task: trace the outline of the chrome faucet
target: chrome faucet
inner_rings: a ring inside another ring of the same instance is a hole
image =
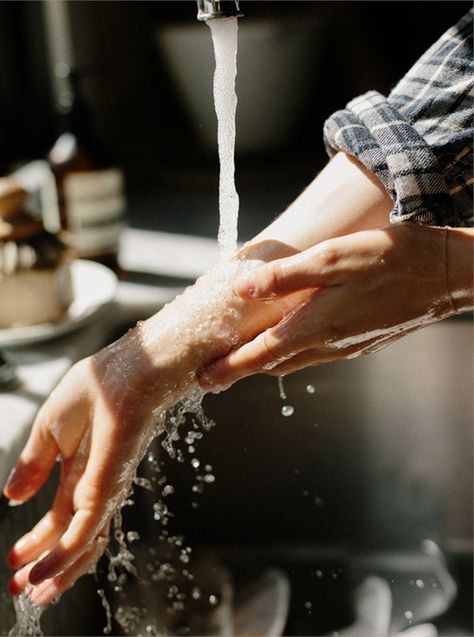
[[[198,13],[197,14],[197,20],[204,21],[212,19],[219,19],[233,16],[240,17],[243,15],[240,11],[239,4],[239,0],[232,1],[208,0],[197,0]]]

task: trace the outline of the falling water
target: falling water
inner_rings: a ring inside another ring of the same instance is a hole
[[[214,78],[214,101],[217,118],[217,130],[220,167],[219,188],[219,204],[220,222],[218,236],[221,258],[230,258],[237,248],[237,230],[239,206],[239,200],[235,185],[235,166],[234,157],[236,129],[235,124],[235,117],[237,102],[237,98],[235,90],[235,82],[237,71],[237,44],[238,20],[235,16],[223,19],[210,20],[206,22],[211,30],[216,64]]]
[[[218,124],[218,147],[220,167],[219,186],[219,210],[220,220],[218,238],[221,259],[229,259],[237,250],[239,200],[235,185],[235,117],[237,101],[235,90],[235,82],[237,70],[237,42],[238,24],[237,17],[208,21],[211,31],[216,65],[214,79],[214,101]],[[193,395],[185,399],[166,415],[166,426],[158,426],[155,435],[165,434],[162,445],[171,458],[184,462],[183,451],[175,448],[175,442],[181,439],[177,429],[184,421],[185,413],[194,413],[204,432],[214,424],[203,415],[201,406],[202,394]],[[133,540],[130,534],[125,535],[122,529],[121,511],[117,510],[113,520],[113,536],[118,548],[117,553],[113,554],[110,547],[106,551],[109,561],[107,580],[115,584],[114,591],[121,591],[128,574],[137,575],[133,562],[135,556],[130,552],[127,540]],[[44,609],[36,607],[23,592],[14,602],[17,620],[9,635],[41,636],[40,617]],[[196,473],[196,482],[192,490],[197,494],[202,493],[205,484],[211,484],[215,479],[210,465],[204,465],[204,471],[200,471],[200,461],[194,456],[190,462]],[[132,629],[139,616],[146,609],[138,609],[120,605],[114,617],[126,632]],[[182,548],[182,536],[170,536],[164,528],[159,538],[180,548],[180,561],[186,565],[189,560],[190,547]],[[106,625],[103,632],[108,635],[112,629],[112,613],[104,588],[97,591],[106,614]],[[162,525],[167,523],[166,507],[161,499],[154,505],[154,518],[159,520]],[[194,453],[193,443],[202,432],[190,431],[185,440],[190,454]],[[153,491],[151,483],[146,478],[135,478],[134,484]],[[165,497],[173,492],[173,486],[165,483],[161,496]],[[208,598],[210,607],[218,604],[217,596],[211,593]],[[149,625],[146,630],[147,634],[158,634],[155,626]],[[196,600],[199,589],[195,587],[192,598]],[[178,595],[178,602],[174,601],[174,609],[181,603]],[[129,498],[123,505],[134,503]],[[192,580],[192,575],[186,571],[188,578]],[[197,507],[197,501],[192,506]]]
[[[22,592],[19,596],[13,599],[17,621],[8,634],[11,637],[19,636],[20,637],[39,637],[43,636],[40,624],[40,618],[44,609],[34,605],[26,593]]]

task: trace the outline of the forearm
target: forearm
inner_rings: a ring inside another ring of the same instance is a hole
[[[362,230],[376,229],[388,225],[390,212],[394,204],[383,186],[358,160],[343,153],[338,153],[282,215],[251,241],[251,243],[270,239],[285,242],[300,251],[324,240]]]
[[[261,331],[277,323],[295,300],[290,299],[251,305],[234,293],[233,282],[237,276],[262,263],[288,256],[326,239],[360,230],[386,226],[392,202],[383,187],[355,160],[341,154],[336,156],[289,208],[276,220],[262,232],[240,249],[232,262],[218,265],[157,314],[142,323],[120,342],[105,350],[96,357],[97,363],[103,369],[110,364],[113,371],[118,365],[115,358],[125,370],[133,368],[137,392],[149,397],[145,402],[165,409],[170,407],[196,384],[196,373],[211,361],[225,355],[232,349],[252,338]],[[114,373],[108,376],[112,387],[116,386]]]
[[[130,421],[127,415],[139,408],[142,420],[156,411],[166,411],[197,387],[196,373],[214,359],[226,354],[240,343],[247,341],[267,326],[275,324],[283,317],[284,303],[272,302],[264,303],[249,311],[250,302],[241,299],[233,290],[233,281],[248,268],[262,263],[262,259],[236,260],[224,264],[220,264],[201,277],[172,302],[155,315],[140,323],[117,342],[98,353],[94,358],[94,365],[102,385],[102,391],[107,390],[109,404],[113,405],[114,411],[120,409],[124,415],[123,420]],[[124,395],[128,405],[123,405]]]

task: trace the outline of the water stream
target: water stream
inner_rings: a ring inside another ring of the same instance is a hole
[[[219,210],[220,222],[218,234],[218,240],[222,259],[231,257],[237,248],[239,200],[235,184],[235,163],[234,156],[236,131],[235,118],[237,103],[235,88],[237,64],[238,20],[235,16],[223,19],[209,20],[207,23],[211,30],[216,65],[214,77],[214,102],[217,118],[217,126],[218,148],[220,167],[219,188]]]
[[[237,101],[235,90],[238,24],[237,17],[208,21],[211,32],[214,49],[216,66],[214,78],[214,101],[218,124],[218,150],[220,166],[219,187],[219,223],[218,239],[221,260],[230,259],[237,249],[239,200],[235,185],[234,151],[235,147],[235,117]],[[210,465],[202,465],[196,454],[196,441],[214,424],[204,416],[201,405],[203,393],[199,391],[179,404],[170,412],[163,414],[155,430],[155,437],[163,435],[162,446],[170,458],[184,463],[186,451],[190,456],[190,463],[195,473],[195,483],[192,488],[194,497],[203,493],[205,486],[214,482],[215,478]],[[150,452],[147,456],[152,471],[152,479],[135,476],[134,485],[152,491],[160,490],[160,494],[153,505],[152,518],[161,525],[158,539],[176,552],[180,570],[179,576],[193,585],[187,601],[191,604],[201,600],[202,595],[189,568],[191,547],[185,545],[182,536],[171,534],[168,530],[170,512],[163,499],[174,492],[174,488],[162,473],[162,463]],[[132,531],[125,534],[122,529],[122,515],[119,509],[113,517],[111,539],[106,555],[108,559],[107,581],[115,593],[121,593],[130,576],[143,581],[143,576],[137,573],[130,544],[140,538]],[[25,592],[13,601],[17,620],[8,635],[43,636],[40,624],[41,613],[46,609],[36,607]],[[106,624],[103,628],[104,634],[111,634],[113,616],[126,634],[133,631],[139,620],[147,613],[147,609],[121,604],[114,614],[105,589],[99,586],[97,591],[106,616]],[[173,580],[177,567],[170,562],[154,560],[147,565],[151,581],[168,580],[167,597],[173,610],[182,610],[185,595]],[[189,413],[194,414],[194,426],[184,437],[185,449],[181,449],[177,443],[183,439],[179,431]],[[218,605],[218,596],[211,590],[207,595],[207,608]],[[149,623],[145,633],[152,635],[161,634],[161,627]],[[133,489],[123,506],[134,505]],[[197,508],[198,504],[194,499],[192,506]]]

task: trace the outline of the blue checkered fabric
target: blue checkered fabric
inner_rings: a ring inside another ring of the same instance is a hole
[[[473,11],[471,10],[428,49],[386,98],[376,91],[371,91],[351,101],[344,110],[338,111],[325,122],[324,131],[325,145],[330,156],[342,151],[357,157],[383,184],[393,200],[394,206],[390,216],[392,222],[409,220],[430,225],[464,227],[473,225],[473,104],[474,100],[473,49]]]

